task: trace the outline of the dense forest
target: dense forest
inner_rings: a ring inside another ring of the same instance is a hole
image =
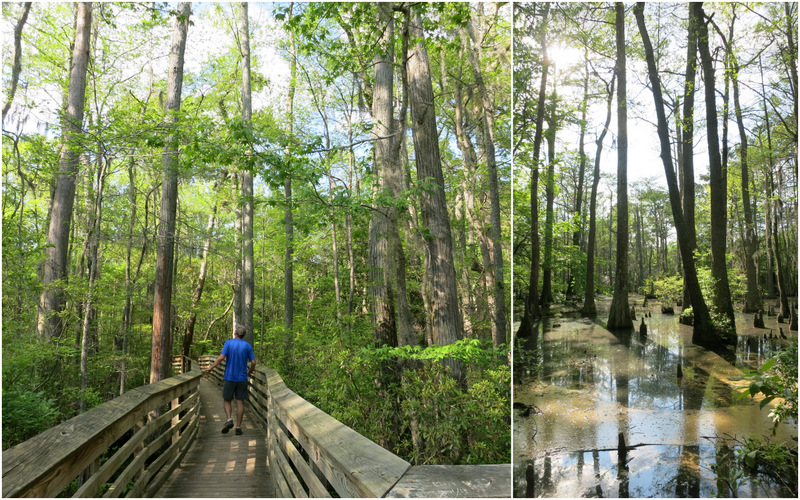
[[[698,342],[705,345],[726,344],[735,309],[750,313],[775,310],[789,323],[797,288],[797,8],[791,3],[749,4],[708,4],[702,13],[677,3],[627,6],[620,20],[609,4],[517,4],[515,23],[515,164],[514,251],[516,303],[526,318],[534,318],[553,303],[573,303],[589,317],[598,314],[594,298],[601,294],[615,297],[608,328],[631,326],[629,293],[657,299],[666,307],[691,306]],[[531,323],[523,319],[523,332]]]
[[[796,3],[535,2],[514,4],[513,218],[514,309],[520,319],[514,338],[514,435],[515,493],[530,496],[720,496],[797,496],[798,89]]]
[[[137,386],[169,377],[171,356],[217,354],[237,323],[246,327],[258,361],[278,370],[289,387],[339,420],[415,464],[510,462],[510,372],[507,343],[510,328],[511,120],[511,5],[488,4],[338,3],[7,3],[3,4],[4,95],[2,153],[3,449]],[[783,145],[781,132],[773,130],[773,142]]]

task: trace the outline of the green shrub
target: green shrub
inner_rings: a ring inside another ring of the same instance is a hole
[[[772,401],[779,399],[769,415],[774,419],[773,434],[780,423],[787,420],[797,423],[798,413],[797,407],[798,393],[797,379],[798,375],[798,347],[796,339],[791,345],[776,356],[766,362],[756,370],[745,370],[745,378],[751,381],[749,387],[740,395],[740,399],[749,396],[753,397],[760,393],[765,396],[759,405],[762,409]]]
[[[510,459],[510,430],[509,397],[510,371],[507,366],[485,371],[482,379],[468,383],[467,389],[460,387],[455,379],[449,376],[443,363],[425,363],[423,367],[405,372],[403,388],[400,394],[404,419],[417,435],[415,441],[406,440],[401,443],[396,452],[414,464],[471,464],[508,463]]]
[[[371,328],[363,322],[355,321],[346,336],[333,325],[329,327],[315,325],[314,336],[299,332],[295,337],[290,376],[284,379],[289,387],[314,405],[356,431],[414,464],[455,464],[508,463],[510,459],[510,367],[503,361],[508,358],[505,349],[492,349],[490,343],[468,339],[446,346],[420,347],[374,347]],[[460,384],[449,375],[448,368],[440,361],[446,358],[457,358],[465,364],[466,384]],[[274,367],[282,364],[277,349],[267,349],[263,354],[266,364]],[[282,332],[275,331],[265,337],[265,343],[275,347],[282,345]]]
[[[763,474],[769,476],[788,491],[790,497],[797,497],[797,446],[788,446],[784,443],[772,443],[767,439],[762,440],[757,435],[753,434],[735,450],[735,456],[731,467],[712,467],[718,475],[718,485],[721,494],[726,494],[728,488],[734,493],[745,477],[744,471]],[[774,435],[778,425],[785,421],[797,422],[797,404],[798,346],[796,341],[756,370],[745,370],[745,379],[750,380],[750,386],[740,395],[740,399],[749,396],[753,397],[757,394],[762,394],[764,398],[759,405],[762,409],[772,401],[779,400],[770,411],[774,424],[772,431]],[[731,452],[727,451],[727,458],[734,457]]]
[[[29,439],[49,428],[57,422],[59,414],[55,408],[53,400],[47,398],[41,393],[12,390],[2,394],[2,409],[3,413],[2,426],[3,433],[2,438],[3,450]]]
[[[654,281],[653,286],[656,296],[666,305],[670,305],[674,304],[681,298],[683,286],[683,279],[679,276],[668,276]]]

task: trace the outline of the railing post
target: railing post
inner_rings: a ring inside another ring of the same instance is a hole
[[[178,411],[172,418],[170,427],[174,430],[180,423],[181,417]],[[174,409],[180,407],[180,398],[176,398],[171,401],[170,409]],[[179,441],[181,436],[179,431],[174,431],[172,435],[172,443],[174,444]]]
[[[145,451],[146,447],[146,443],[142,440],[136,447],[133,453],[134,458],[139,457]],[[133,474],[136,481],[144,473],[145,465],[145,460],[141,460],[136,472]],[[150,417],[146,417],[137,421],[134,427],[135,433],[138,432],[145,427],[147,420]]]

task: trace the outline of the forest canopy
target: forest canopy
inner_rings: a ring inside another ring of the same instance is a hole
[[[620,24],[610,3],[520,3],[515,6],[514,107],[514,285],[518,311],[535,315],[550,304],[567,302],[588,315],[596,315],[595,294],[616,295],[614,285],[625,282],[629,292],[659,299],[665,307],[691,304],[680,242],[684,234],[698,284],[718,332],[732,328],[734,306],[746,312],[769,311],[764,299],[778,299],[777,311],[789,321],[797,293],[797,5],[790,3],[706,3],[700,24],[690,26],[691,12],[684,3],[624,4],[623,22],[624,72],[616,42]],[[624,133],[619,123],[623,105],[628,126]],[[619,101],[623,74],[626,86],[624,101]],[[657,120],[658,105],[664,110],[663,124]],[[661,104],[653,103],[657,89]]]

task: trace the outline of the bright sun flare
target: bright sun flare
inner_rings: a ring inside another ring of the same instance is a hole
[[[581,52],[575,48],[558,45],[548,47],[548,58],[559,67],[564,68],[578,64],[582,61],[583,57]]]

